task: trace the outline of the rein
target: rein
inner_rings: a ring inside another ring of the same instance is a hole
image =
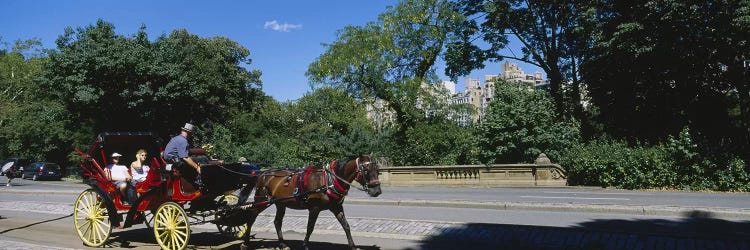
[[[220,168],[224,169],[224,170],[235,174],[250,177],[252,177],[257,176],[250,173],[244,173],[235,171],[227,168],[222,165],[221,164]]]

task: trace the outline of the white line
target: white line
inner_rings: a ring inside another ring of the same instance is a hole
[[[628,198],[599,198],[593,197],[595,198],[575,197],[565,197],[545,196],[519,196],[522,198],[532,198],[551,199],[572,199],[591,200],[631,200]]]
[[[557,192],[545,192],[543,193],[554,194],[586,194],[605,195],[631,195],[648,196],[652,196],[655,194],[641,193],[612,193],[592,192],[566,192],[561,191]]]

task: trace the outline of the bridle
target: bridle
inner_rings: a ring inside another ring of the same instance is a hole
[[[330,167],[326,167],[325,170],[332,174],[335,178],[344,183],[361,191],[367,191],[371,187],[376,187],[380,185],[379,181],[374,181],[370,180],[370,175],[369,170],[371,164],[377,164],[371,160],[364,162],[360,162],[360,157],[358,157],[354,160],[357,166],[357,172],[356,170],[357,175],[354,180],[355,180],[363,187],[358,187],[353,185],[349,182],[336,174],[335,171],[330,170]]]

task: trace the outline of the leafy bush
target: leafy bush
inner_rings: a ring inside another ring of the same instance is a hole
[[[660,152],[640,147],[633,148],[622,142],[610,141],[594,141],[587,144],[580,144],[573,147],[566,151],[559,163],[567,168],[569,178],[568,180],[570,185],[594,185],[606,187],[633,188],[643,188],[649,186],[650,173],[644,170],[644,166],[661,161],[662,154]]]
[[[591,185],[632,189],[645,188],[666,188],[700,190],[745,191],[750,190],[750,175],[746,170],[744,161],[737,159],[724,160],[720,159],[710,159],[701,155],[698,146],[692,143],[688,129],[684,129],[677,137],[669,137],[666,143],[654,146],[630,146],[623,142],[608,140],[597,140],[584,144],[575,145],[564,152],[560,164],[567,168],[569,185]]]
[[[542,152],[548,155],[551,160],[558,161],[563,150],[572,146],[580,139],[580,130],[578,122],[562,120],[555,110],[553,103],[547,92],[534,90],[523,84],[508,82],[498,82],[494,94],[494,100],[490,103],[483,121],[478,130],[478,139],[481,150],[481,160],[486,163],[506,163],[531,162]]]
[[[427,123],[421,123],[408,130],[406,145],[400,148],[398,155],[404,156],[395,160],[406,165],[449,165],[478,163],[476,159],[478,152],[473,131],[473,129],[462,127],[451,121],[440,119],[436,119]]]
[[[716,175],[717,181],[716,179],[717,190],[724,191],[730,191],[730,190],[746,192],[750,191],[750,175],[746,169],[746,165],[744,161],[740,159],[732,159],[728,164],[726,169],[719,170]]]

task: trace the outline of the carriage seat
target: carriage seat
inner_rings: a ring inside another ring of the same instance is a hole
[[[159,187],[162,181],[161,174],[162,165],[159,162],[157,157],[153,157],[149,165],[149,170],[147,176],[145,180],[136,184],[135,187],[137,193],[141,194],[146,192],[152,189]]]

